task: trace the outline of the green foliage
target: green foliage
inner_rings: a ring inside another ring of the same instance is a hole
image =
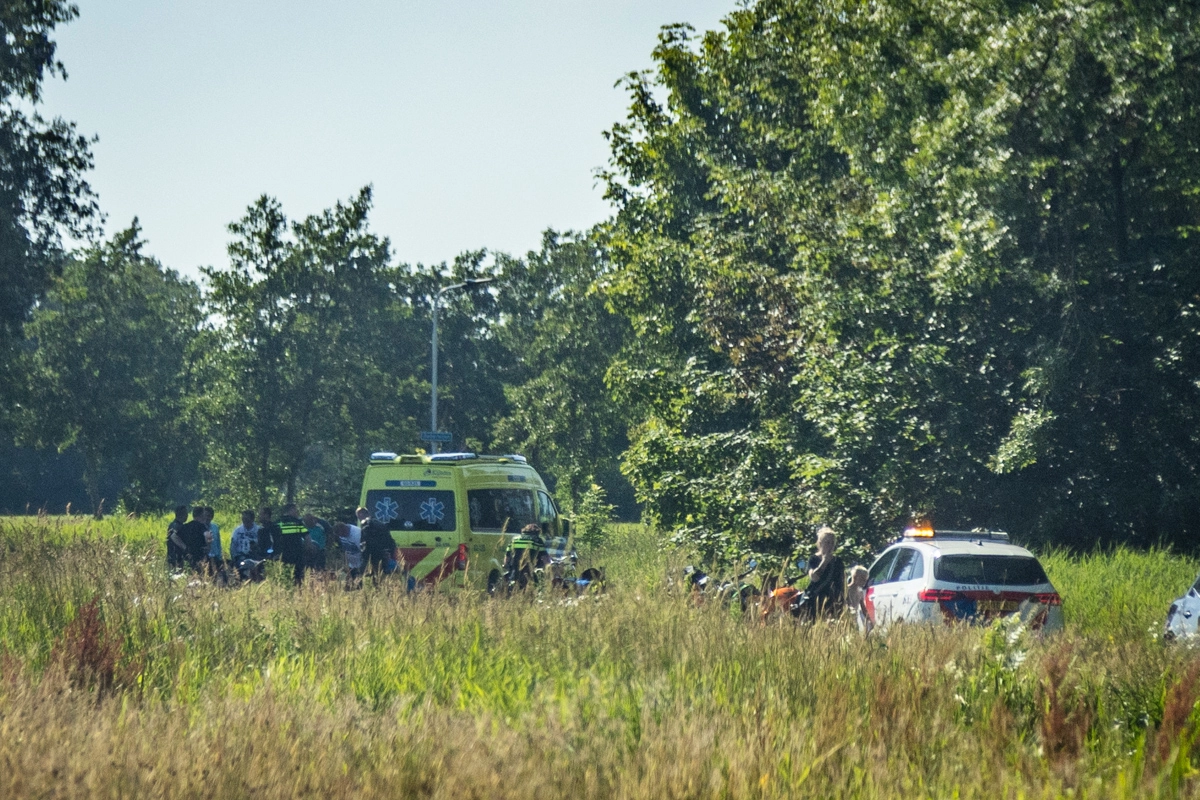
[[[494,278],[487,290],[447,293],[440,308],[440,422],[459,448],[526,453],[569,508],[584,503],[594,480],[628,519],[639,503],[647,521],[710,561],[786,560],[815,525],[832,524],[849,554],[860,555],[914,516],[948,527],[1000,526],[1028,538],[1086,548],[1099,541],[1189,544],[1200,524],[1199,274],[1194,268],[1200,221],[1200,12],[1195,5],[1092,0],[760,1],[741,4],[718,30],[698,36],[685,24],[663,28],[652,72],[629,74],[630,116],[610,130],[611,163],[602,176],[617,215],[588,233],[546,233],[540,249],[520,258],[474,250],[433,268],[393,264],[389,242],[369,229],[370,190],[294,223],[265,195],[231,226],[230,269],[208,269],[209,295],[181,289],[175,339],[140,332],[163,307],[134,308],[156,279],[144,267],[120,267],[111,299],[79,263],[144,262],[133,235],[81,252],[30,318],[30,309],[62,265],[60,231],[86,236],[95,208],[85,182],[91,152],[69,124],[26,115],[46,73],[61,73],[50,35],[76,8],[54,1],[0,4],[0,327],[31,320],[24,344],[0,337],[0,376],[26,442],[85,450],[94,504],[102,470],[123,480],[130,509],[161,504],[204,461],[204,494],[242,505],[284,494],[331,508],[353,502],[364,456],[373,449],[411,449],[427,415],[430,307],[440,288],[470,278]]]
[[[1061,542],[1185,540],[1198,526],[1195,348],[1196,244],[1200,71],[1197,8],[1187,5],[949,0],[928,4],[760,0],[728,15],[722,30],[696,37],[686,25],[663,29],[653,73],[629,75],[630,119],[612,128],[608,194],[617,205],[606,291],[637,333],[612,372],[616,390],[645,410],[625,467],[651,517],[707,551],[745,551],[759,537],[783,547],[792,524],[827,521],[856,541],[877,541],[913,516],[932,516],[941,527],[991,525]]]
[[[407,291],[415,313],[420,320],[422,341],[417,350],[423,360],[422,375],[429,376],[430,318],[433,297],[440,288],[470,279],[491,278],[497,282],[484,289],[454,291],[443,295],[439,315],[439,427],[454,434],[454,448],[482,452],[493,451],[492,429],[508,409],[505,388],[514,367],[514,355],[503,343],[500,336],[501,296],[505,291],[497,262],[489,263],[487,250],[464,251],[448,265],[443,263],[432,269],[419,268],[412,273]],[[421,430],[428,424],[428,387],[427,383]]]
[[[397,294],[403,275],[390,262],[389,243],[368,230],[371,191],[365,188],[349,202],[290,225],[277,202],[262,196],[230,230],[236,237],[229,247],[232,265],[229,270],[204,270],[211,287],[206,302],[223,323],[210,333],[195,371],[205,390],[195,407],[209,442],[206,464],[213,488],[228,490],[239,505],[270,499],[281,485],[288,500],[295,498],[301,473],[311,458],[350,461],[358,473],[370,441],[385,436],[415,440],[414,406],[419,383],[414,376],[423,360],[413,344],[420,340],[410,309]]]
[[[556,491],[569,508],[580,502],[595,478],[612,490],[624,488],[617,461],[625,448],[630,409],[614,401],[605,379],[614,356],[628,339],[628,323],[610,309],[595,285],[609,269],[602,230],[585,234],[559,234],[547,230],[540,251],[529,253],[525,259],[499,257],[500,287],[496,296],[501,311],[495,333],[509,354],[511,369],[505,374],[507,411],[495,424],[496,449],[521,453],[557,483]]]
[[[604,488],[593,482],[588,489],[580,496],[578,504],[574,508],[574,537],[575,541],[591,549],[602,547],[609,538],[609,527],[614,518],[614,506],[607,502],[607,494]]]
[[[78,445],[86,460],[85,478],[94,510],[106,499],[111,510],[119,498],[99,496],[98,482],[105,470],[116,469],[127,477],[119,500],[126,509],[162,508],[192,476],[186,469],[196,461],[180,457],[194,442],[183,422],[183,412],[191,392],[184,380],[186,357],[201,323],[198,288],[143,253],[136,219],[129,229],[69,260],[25,328],[30,345],[24,369],[27,382],[16,416],[23,442],[63,450]]]
[[[98,213],[92,191],[82,176],[93,166],[89,141],[77,133],[74,125],[57,118],[48,122],[30,109],[40,101],[45,75],[66,75],[63,65],[55,57],[56,43],[50,38],[54,28],[78,16],[78,7],[63,0],[40,0],[36,2],[9,0],[0,4],[0,91],[0,304],[0,346],[8,346],[10,336],[18,333],[30,310],[62,266],[61,232],[82,236],[90,234]],[[6,365],[5,353],[0,350],[0,369]]]

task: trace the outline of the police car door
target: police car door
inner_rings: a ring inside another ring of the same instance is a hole
[[[872,598],[876,625],[885,626],[896,620],[904,618],[915,600],[915,590],[913,586],[914,571],[920,566],[920,571],[923,576],[923,560],[919,551],[909,547],[896,548],[894,559],[887,570],[886,576],[875,586]],[[913,596],[911,600],[907,596],[910,589]]]
[[[907,619],[911,617],[918,602],[918,593],[924,585],[924,558],[922,553],[914,548],[903,547],[898,550],[896,560],[892,567],[888,585],[891,589],[891,620]]]
[[[886,585],[891,569],[896,557],[897,550],[889,550],[879,557],[871,567],[869,571],[868,584],[866,595],[866,603],[868,615],[873,625],[881,625],[883,619],[878,610],[877,601],[885,599],[881,593],[886,591]],[[890,606],[890,594],[886,603]]]

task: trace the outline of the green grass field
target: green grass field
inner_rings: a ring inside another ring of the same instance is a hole
[[[1200,562],[1166,553],[1048,554],[1043,561],[1065,600],[1066,633],[1040,640],[1016,628],[904,629],[869,637],[836,625],[760,624],[669,591],[666,577],[682,563],[639,526],[619,526],[594,562],[608,567],[608,594],[568,604],[549,596],[490,600],[468,592],[408,596],[391,584],[347,593],[337,582],[312,581],[296,591],[278,573],[262,584],[230,590],[168,576],[163,568],[162,522],[6,518],[0,529],[0,797],[647,797],[1194,797],[1200,789],[1192,743],[1199,729],[1200,661],[1188,648],[1164,646],[1157,635],[1168,604],[1195,578]]]

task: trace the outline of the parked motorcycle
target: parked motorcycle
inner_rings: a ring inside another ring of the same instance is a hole
[[[536,551],[536,555],[531,557],[528,550],[518,550],[510,549],[506,552],[503,564],[489,573],[487,587],[489,595],[506,595],[532,587],[545,585],[557,590],[581,593],[599,579],[603,583],[602,571],[586,570],[583,576],[576,576],[578,555],[566,537],[556,537],[550,539],[542,550]]]
[[[692,593],[696,603],[701,604],[710,599],[737,607],[744,613],[760,594],[759,588],[746,580],[757,570],[758,563],[755,559],[746,563],[746,570],[731,577],[715,579],[707,573],[689,564],[683,571],[684,583]]]

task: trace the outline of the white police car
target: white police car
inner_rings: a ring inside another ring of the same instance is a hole
[[[878,628],[899,621],[928,623],[987,622],[1002,616],[1020,615],[1033,629],[1061,630],[1063,621],[1060,597],[1035,556],[1026,549],[1011,544],[1007,533],[992,531],[936,531],[931,528],[910,528],[878,557],[869,570],[866,606],[869,619]]]
[[[1164,630],[1164,639],[1168,641],[1194,637],[1198,634],[1197,624],[1200,619],[1200,577],[1183,596],[1173,601],[1169,609]]]

